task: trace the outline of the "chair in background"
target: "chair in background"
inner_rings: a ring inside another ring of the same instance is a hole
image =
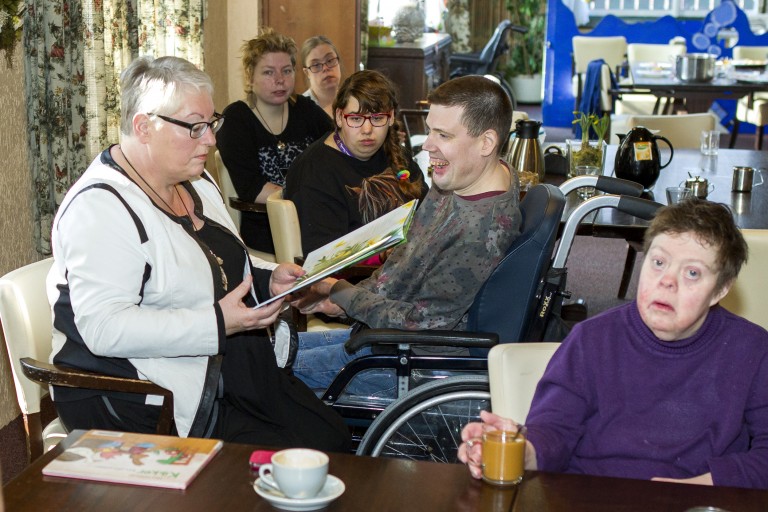
[[[61,386],[157,395],[164,397],[157,434],[170,434],[173,423],[173,397],[171,392],[148,381],[121,378],[96,374],[52,365],[45,362],[49,360],[52,349],[52,315],[46,292],[45,280],[54,260],[50,258],[17,269],[0,278],[0,322],[8,353],[18,401],[24,420],[27,437],[27,448],[30,460],[34,460],[68,435],[58,417],[43,429],[40,411],[41,401],[48,392],[48,385],[55,384]]]
[[[297,211],[295,205],[291,200],[283,199],[281,191],[275,191],[267,197],[266,207],[275,250],[275,262],[280,263],[301,263],[304,257],[301,240],[301,231]],[[348,328],[348,325],[337,322],[326,322],[313,315],[304,316],[294,309],[293,319],[299,331],[313,331]],[[371,271],[370,267],[365,267],[368,276]]]
[[[406,134],[406,143],[411,152],[414,156],[420,152],[423,144],[426,139],[427,135],[426,118],[429,113],[428,106],[424,108],[414,109],[400,109],[399,112],[403,128]]]
[[[580,105],[583,92],[585,75],[590,62],[597,59],[603,59],[608,66],[610,72],[616,72],[623,62],[627,51],[627,42],[625,36],[598,37],[580,36],[574,36],[572,40],[573,47],[572,60],[572,84],[576,109]],[[610,87],[610,78],[606,83],[604,79],[600,82],[604,97],[602,102],[605,107],[609,107],[612,100],[608,91]],[[604,111],[609,111],[613,108],[604,108]]]
[[[215,153],[215,160],[222,194],[225,205],[239,232],[241,223],[241,212],[246,211],[255,212],[263,214],[267,213],[266,205],[239,200],[234,186],[228,171],[221,158],[218,149]],[[248,248],[249,254],[269,262],[275,262],[275,255]]]
[[[751,102],[749,95],[738,99],[736,112],[733,121],[733,126],[729,143],[729,148],[734,148],[741,123],[756,125],[755,150],[762,150],[765,125],[768,125],[768,93],[756,93],[752,95]],[[764,46],[756,46],[752,47],[740,46],[733,47],[733,54],[734,60],[752,60],[765,62],[768,58],[768,47]]]
[[[552,356],[561,343],[540,342],[538,343],[514,343],[500,344],[493,347],[488,354],[488,366],[492,408],[493,412],[503,417],[522,423],[526,420],[535,390]]]
[[[720,301],[721,305],[730,311],[768,329],[768,289],[766,285],[768,281],[768,267],[764,264],[768,256],[768,230],[750,229],[743,229],[742,233],[746,240],[749,247],[749,261],[742,269],[735,283],[727,295]]]
[[[661,69],[673,69],[675,56],[686,54],[686,46],[677,44],[661,44],[629,43],[627,47],[627,63],[631,69],[642,63],[655,63],[666,67]],[[630,115],[634,114],[649,115],[659,112],[663,112],[662,97],[658,97],[650,93],[641,94],[624,94],[621,101],[617,103],[616,113],[620,115]],[[666,105],[671,106],[672,98],[667,98]]]
[[[512,31],[523,34],[527,32],[528,28],[514,25],[508,20],[502,20],[497,27],[488,42],[479,53],[454,53],[449,56],[450,78],[471,75],[489,75],[495,78],[508,94],[513,105],[513,109],[516,108],[516,100],[511,87],[503,75],[497,69],[501,57],[510,50],[509,38]]]
[[[627,125],[629,129],[639,126],[643,126],[648,129],[654,131],[658,130],[659,134],[667,138],[675,149],[693,148],[698,149],[700,145],[701,131],[715,130],[717,123],[714,115],[707,113],[698,114],[662,115],[640,116],[628,116]],[[617,297],[621,299],[625,298],[632,276],[637,253],[642,249],[641,244],[627,240],[628,247],[626,259]]]
[[[715,116],[709,113],[699,113],[695,114],[628,116],[627,125],[630,129],[641,125],[651,130],[659,130],[658,134],[667,138],[675,149],[692,148],[700,148],[701,131],[715,130],[718,124]]]

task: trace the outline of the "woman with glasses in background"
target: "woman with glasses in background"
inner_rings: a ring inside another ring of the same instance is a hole
[[[339,53],[334,44],[325,36],[319,35],[307,39],[303,44],[300,53],[300,58],[305,75],[309,83],[309,87],[302,95],[310,98],[316,103],[333,119],[332,105],[341,81],[341,66]]]
[[[365,224],[411,199],[423,197],[427,191],[421,170],[410,158],[406,149],[399,142],[396,118],[397,100],[394,84],[378,71],[367,70],[354,73],[343,82],[333,103],[335,131],[312,145],[296,159],[289,172],[284,195],[296,204],[301,228],[302,246],[305,254]]]
[[[147,379],[173,392],[175,428],[179,436],[214,437],[228,441],[278,446],[310,446],[329,450],[346,448],[349,433],[338,415],[318,400],[305,385],[278,368],[268,333],[281,308],[281,300],[256,309],[250,307],[292,286],[301,268],[250,260],[217,187],[203,166],[225,120],[214,112],[211,78],[187,61],[176,57],[141,58],[131,63],[121,75],[121,141],[102,152],[67,193],[53,223],[52,240],[54,262],[46,283],[54,317],[52,363],[114,376]],[[92,428],[134,432],[155,432],[160,410],[155,397],[54,386],[52,395],[57,412],[67,430]]]
[[[292,38],[276,33],[272,28],[263,28],[257,37],[246,42],[242,48],[242,63],[244,72],[246,100],[233,102],[222,111],[228,122],[217,135],[217,145],[223,162],[229,173],[239,199],[263,204],[271,193],[281,189],[285,184],[286,173],[294,159],[312,143],[333,129],[332,122],[319,106],[308,98],[294,95],[296,54],[298,49]],[[263,252],[275,253],[267,217],[264,213],[243,212],[240,229],[244,240],[248,246]]]

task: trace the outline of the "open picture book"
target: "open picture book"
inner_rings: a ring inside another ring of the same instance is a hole
[[[257,308],[270,303],[359,262],[367,259],[406,240],[407,231],[414,214],[418,200],[414,199],[387,213],[352,232],[309,253],[306,257],[303,267],[307,273],[296,281],[296,285],[288,290],[256,305]]]
[[[76,442],[43,468],[43,475],[137,485],[184,489],[223,446],[223,441],[212,439],[190,438],[99,430],[88,430]]]

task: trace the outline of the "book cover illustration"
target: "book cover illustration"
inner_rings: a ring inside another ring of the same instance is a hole
[[[43,470],[43,475],[58,476],[130,484],[184,489],[224,444],[220,440],[189,438],[96,430],[92,430],[83,434],[75,443],[47,465]]]
[[[406,203],[350,233],[313,251],[306,257],[303,267],[307,272],[304,276],[298,279],[295,286],[289,290],[260,303],[254,307],[259,307],[269,303],[354,264],[369,258],[406,240],[406,234],[416,208],[418,201],[414,199]]]

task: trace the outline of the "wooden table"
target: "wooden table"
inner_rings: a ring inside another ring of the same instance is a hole
[[[690,485],[538,472],[527,472],[520,487],[508,489],[495,487],[472,479],[464,466],[355,456],[348,454],[330,454],[330,472],[346,483],[346,492],[324,510],[333,511],[476,511],[565,512],[670,511],[681,512],[690,507],[703,505],[720,507],[732,512],[765,512],[768,508],[768,491]],[[36,461],[3,488],[6,510],[15,512],[56,510],[89,511],[228,511],[274,511],[271,505],[256,494],[252,487],[253,477],[246,463],[254,446],[227,443],[222,450],[185,491],[93,482],[42,476],[41,469],[62,450],[61,445]],[[75,431],[63,443],[68,445],[81,434]]]
[[[632,84],[621,84],[620,88],[612,91],[615,97],[625,93],[632,94],[641,91],[650,93],[660,98],[666,98],[685,99],[686,109],[689,113],[696,113],[707,112],[713,101],[720,99],[726,99],[737,100],[744,96],[752,96],[755,92],[768,91],[768,83],[742,82],[729,78],[716,78],[710,82],[702,83],[685,83],[670,75],[650,77],[632,69]],[[653,114],[658,114],[658,100]]]

